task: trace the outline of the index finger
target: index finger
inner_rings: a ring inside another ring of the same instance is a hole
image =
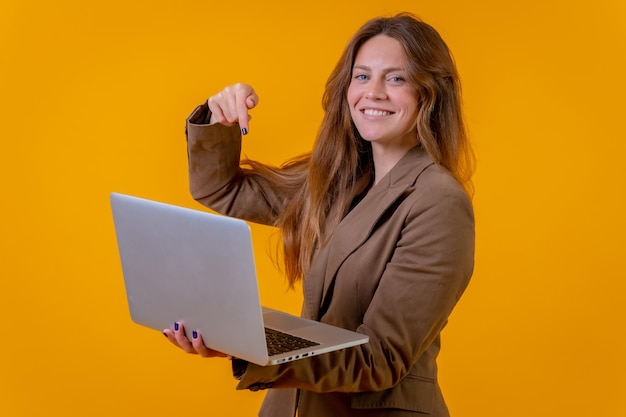
[[[240,100],[237,101],[238,118],[242,134],[245,135],[249,132],[249,121],[252,117],[248,114],[248,110],[254,108],[258,102],[258,97],[253,89],[252,91]]]

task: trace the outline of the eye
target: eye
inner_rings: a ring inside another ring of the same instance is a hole
[[[367,75],[363,74],[355,74],[353,78],[360,81],[366,80],[368,79]]]
[[[406,81],[403,77],[397,76],[391,76],[388,80],[394,83],[401,83]]]

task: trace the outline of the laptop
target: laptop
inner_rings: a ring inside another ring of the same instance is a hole
[[[173,326],[174,322],[182,322],[186,331],[199,330],[207,347],[262,366],[279,364],[365,343],[369,340],[365,335],[261,306],[256,273],[250,227],[245,221],[217,214],[195,210],[112,192],[110,199],[126,292],[131,319],[137,324],[160,331]],[[295,346],[288,346],[287,342],[270,342],[268,347],[268,340],[285,337],[295,338]]]

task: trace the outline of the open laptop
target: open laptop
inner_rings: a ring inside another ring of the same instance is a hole
[[[153,201],[112,192],[110,198],[129,308],[132,320],[138,324],[160,331],[173,326],[176,321],[182,322],[187,331],[200,330],[206,346],[229,355],[263,366],[283,363],[365,343],[369,340],[365,335],[262,307],[261,308],[249,225],[242,220]],[[296,337],[295,350],[287,350],[287,342],[272,342],[268,348],[268,339],[274,339],[286,334]]]

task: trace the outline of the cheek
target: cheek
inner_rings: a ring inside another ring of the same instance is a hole
[[[406,86],[405,88],[401,88],[394,92],[396,100],[401,101],[405,105],[417,105],[417,96],[410,87]]]
[[[356,97],[357,95],[355,89],[350,85],[347,91],[346,97],[349,105],[352,111],[352,107],[356,104]]]
[[[413,95],[406,95],[400,98],[402,100],[403,106],[407,111],[407,113],[413,117],[417,118],[418,110],[418,105],[417,98]]]
[[[355,106],[357,105],[358,101],[358,96],[357,92],[353,89],[349,88],[347,92],[346,97],[350,113],[353,119],[356,111]]]

